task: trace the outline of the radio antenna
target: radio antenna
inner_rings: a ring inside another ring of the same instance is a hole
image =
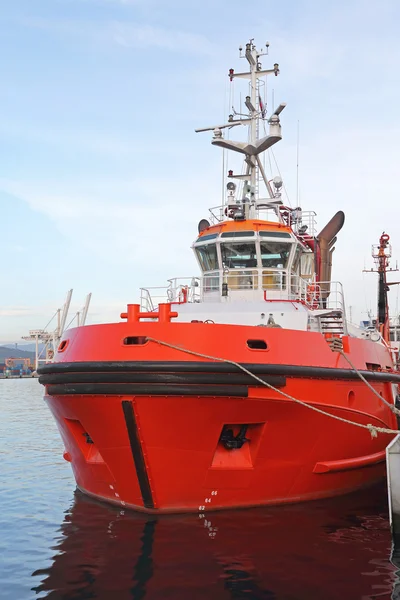
[[[297,146],[296,175],[296,206],[300,205],[299,204],[299,121],[298,119],[297,126]]]

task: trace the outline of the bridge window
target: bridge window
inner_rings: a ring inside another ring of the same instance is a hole
[[[255,233],[254,231],[231,231],[229,232],[225,232],[221,234],[221,238],[229,238],[248,237],[254,237]]]
[[[292,273],[298,275],[300,270],[300,261],[302,253],[302,249],[301,249],[300,245],[297,245],[295,255],[292,266]]]
[[[290,233],[278,231],[259,231],[259,235],[262,237],[286,238],[290,238],[292,237]]]
[[[204,242],[208,240],[214,239],[218,237],[218,234],[216,233],[214,234],[209,234],[201,236],[195,241],[198,242]]]
[[[257,267],[257,259],[255,243],[238,243],[234,242],[230,243],[226,242],[221,244],[221,251],[223,266],[229,268],[238,268]]]
[[[307,279],[311,278],[314,272],[314,254],[311,252],[306,252],[301,254],[301,277]]]
[[[281,290],[286,289],[286,271],[268,270],[262,270],[262,288],[265,290]]]
[[[260,243],[261,248],[261,252],[262,266],[270,268],[285,269],[287,265],[292,245],[291,243],[270,241],[264,241]]]
[[[196,252],[203,271],[212,271],[218,269],[218,260],[217,249],[215,244],[207,245],[196,247]]]
[[[219,291],[219,272],[215,272],[217,273],[208,273],[208,274],[204,276],[203,283],[203,291],[204,293],[213,292]]]

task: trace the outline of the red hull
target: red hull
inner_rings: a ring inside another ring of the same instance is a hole
[[[56,363],[47,366],[41,381],[47,385],[46,399],[59,427],[66,449],[64,456],[71,463],[78,487],[84,492],[107,501],[148,512],[176,512],[289,503],[343,494],[372,483],[385,475],[385,448],[391,439],[387,433],[372,439],[369,431],[335,420],[304,407],[257,383],[242,384],[237,369],[206,376],[202,369],[223,365],[150,342],[136,345],[122,345],[127,336],[151,337],[202,353],[281,372],[281,375],[268,375],[284,392],[333,414],[360,423],[397,428],[395,416],[348,367],[344,358],[330,349],[322,334],[280,329],[257,330],[253,327],[226,325],[146,322],[91,326],[68,331],[66,349],[58,354]],[[390,355],[384,347],[365,340],[343,337],[344,349],[357,368],[365,372],[367,364],[383,370],[370,374],[372,386],[393,404],[392,380],[386,369],[391,366]],[[221,433],[229,427],[235,437],[243,424],[247,425],[246,440],[240,448],[228,449],[221,439]],[[245,343],[256,336],[267,341],[267,350],[252,350]],[[127,365],[133,365],[136,383],[128,383],[129,378]],[[149,383],[148,365],[157,365]],[[199,393],[195,381],[203,382]],[[144,393],[146,384],[152,393]],[[234,390],[225,396],[224,389]]]

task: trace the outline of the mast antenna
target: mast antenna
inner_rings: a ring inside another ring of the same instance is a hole
[[[241,175],[233,175],[233,171],[229,171],[228,177],[242,180],[243,186],[241,197],[236,199],[236,218],[250,219],[257,216],[259,208],[259,181],[263,180],[268,192],[268,202],[277,197],[271,189],[259,156],[282,139],[280,120],[280,114],[287,104],[281,103],[268,118],[269,132],[260,139],[259,134],[259,121],[265,119],[265,107],[262,102],[260,94],[260,79],[268,75],[277,76],[280,72],[278,63],[274,63],[273,67],[269,69],[262,69],[260,58],[268,53],[269,44],[266,42],[266,48],[257,49],[252,38],[243,48],[239,47],[240,57],[246,59],[248,63],[248,70],[243,72],[236,72],[232,67],[228,71],[228,76],[231,83],[237,78],[248,80],[249,90],[244,103],[248,112],[243,113],[233,110],[224,124],[200,128],[195,132],[213,131],[212,145],[244,155],[244,161],[246,165],[246,172]],[[240,125],[248,126],[249,134],[246,142],[229,140],[229,130]]]
[[[398,285],[400,282],[387,282],[387,272],[398,271],[397,266],[395,269],[389,268],[389,263],[392,253],[390,243],[389,245],[390,236],[383,232],[380,238],[379,243],[372,246],[372,256],[374,260],[376,268],[365,271],[368,272],[377,272],[379,277],[378,286],[378,294],[377,327],[382,336],[385,341],[389,342],[389,316],[388,293],[391,285]]]
[[[296,206],[300,205],[299,204],[299,129],[300,131],[299,125],[299,121],[298,119],[297,126],[297,154],[296,175]]]

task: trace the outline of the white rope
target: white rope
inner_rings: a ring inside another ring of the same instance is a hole
[[[352,362],[349,357],[347,357],[343,350],[337,350],[345,359],[360,378],[375,395],[396,415],[400,415],[400,411],[394,405],[387,401],[384,397],[380,395],[366,379],[361,372],[357,370],[357,369]]]
[[[345,423],[365,429],[369,431],[372,438],[377,437],[378,433],[384,433],[398,435],[400,431],[381,427],[370,424],[364,425],[327,412],[298,399],[297,399],[268,383],[264,381],[237,362],[227,359],[212,356],[204,354],[165,342],[151,337],[147,337],[148,341],[198,357],[234,365],[264,386],[276,392],[284,397],[312,410],[321,414]]]

